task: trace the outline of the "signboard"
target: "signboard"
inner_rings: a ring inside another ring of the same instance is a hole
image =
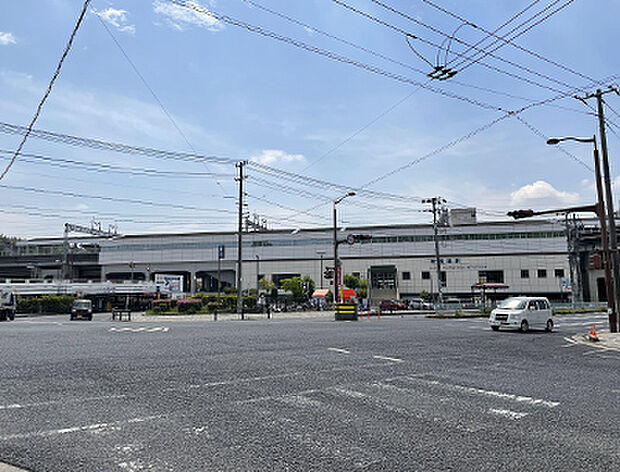
[[[568,279],[565,278],[561,280],[561,291],[566,292],[570,292],[572,289],[570,279]]]
[[[183,275],[161,274],[155,274],[155,283],[157,287],[161,292],[178,293],[183,291]]]
[[[219,245],[218,248],[218,259],[224,259],[225,257],[225,246],[223,245]]]

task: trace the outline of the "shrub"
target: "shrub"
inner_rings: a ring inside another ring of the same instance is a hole
[[[181,299],[177,300],[177,306],[179,313],[192,314],[198,313],[202,307],[202,301],[199,299],[190,298]]]
[[[42,296],[26,297],[18,299],[17,311],[21,313],[55,313],[59,314],[70,313],[73,301],[75,300],[75,297],[67,295],[46,295]]]

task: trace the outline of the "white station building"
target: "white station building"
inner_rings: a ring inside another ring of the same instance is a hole
[[[472,285],[483,282],[508,286],[497,291],[498,296],[518,294],[547,296],[555,300],[569,300],[571,288],[567,233],[563,224],[553,221],[475,222],[475,209],[470,217],[452,217],[449,224],[439,227],[439,248],[444,298],[472,297]],[[206,232],[204,233],[128,235],[113,239],[95,238],[71,238],[72,247],[89,248],[86,252],[72,249],[69,258],[73,280],[126,283],[155,280],[156,274],[183,275],[183,292],[217,292],[218,271],[222,287],[235,286],[237,266],[237,232]],[[348,234],[371,235],[370,239],[351,245],[343,243],[338,248],[343,274],[352,274],[368,280],[372,299],[418,297],[422,292],[437,293],[438,279],[433,225],[401,225],[352,227],[338,233],[338,240],[344,240]],[[333,267],[333,227],[301,230],[274,230],[243,233],[242,261],[242,289],[256,288],[258,279],[265,277],[276,283],[285,278],[308,275],[314,280],[316,288],[333,288],[332,280],[322,276]],[[57,279],[64,240],[57,238],[18,241],[11,255],[0,255],[0,279],[22,278]],[[602,272],[582,282],[591,286],[587,298],[594,300],[604,297],[596,287]]]

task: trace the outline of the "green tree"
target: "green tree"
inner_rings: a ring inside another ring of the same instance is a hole
[[[303,296],[302,278],[298,277],[294,277],[292,278],[283,279],[280,281],[280,285],[283,290],[291,292],[294,297],[299,297]]]
[[[264,277],[262,277],[259,281],[259,288],[263,290],[269,292],[276,288],[276,287],[275,283],[268,279]]]
[[[367,298],[368,294],[368,282],[366,279],[362,279],[358,288],[357,287],[357,292],[358,298]]]
[[[345,274],[343,280],[344,285],[349,288],[355,290],[360,286],[360,279],[357,277],[353,275],[349,274]]]
[[[422,300],[426,302],[430,300],[431,298],[430,294],[426,291],[425,290],[420,293],[420,298],[422,298]]]

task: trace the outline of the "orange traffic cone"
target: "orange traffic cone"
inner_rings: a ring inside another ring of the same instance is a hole
[[[598,342],[599,340],[599,339],[596,333],[596,327],[593,323],[591,326],[589,337],[590,340],[594,342]]]

